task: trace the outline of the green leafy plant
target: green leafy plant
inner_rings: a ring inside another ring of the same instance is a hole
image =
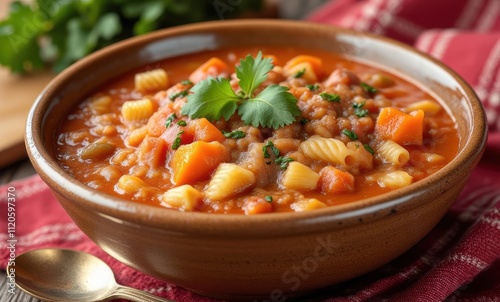
[[[182,113],[193,118],[200,118],[204,117],[210,120],[229,119],[237,111],[243,121],[247,124],[258,127],[278,128],[293,123],[301,113],[298,108],[296,98],[289,92],[287,87],[274,84],[268,86],[255,96],[255,90],[266,80],[269,72],[273,67],[271,59],[262,57],[261,52],[254,58],[250,55],[240,61],[240,65],[235,68],[241,90],[238,94],[234,91],[228,79],[224,78],[209,78],[196,84],[187,97],[188,102],[182,107]]]
[[[36,0],[30,5],[17,0],[11,3],[8,17],[0,22],[0,64],[5,66],[17,73],[24,73],[34,70],[46,68],[50,66],[57,72],[93,51],[118,41],[132,36],[139,35],[161,28],[200,21],[221,19],[233,17],[249,10],[260,10],[263,1],[243,0],[237,2],[226,0],[104,0]]]

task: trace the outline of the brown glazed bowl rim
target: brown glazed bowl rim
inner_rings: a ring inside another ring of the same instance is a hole
[[[460,167],[473,165],[484,150],[486,139],[486,126],[484,110],[474,91],[459,75],[442,63],[408,45],[377,35],[308,22],[258,19],[260,20],[232,20],[207,22],[170,28],[122,41],[94,53],[70,66],[52,80],[38,98],[30,111],[27,121],[26,143],[29,156],[37,171],[55,193],[68,197],[81,207],[127,224],[146,226],[154,230],[184,234],[229,237],[266,237],[294,235],[312,233],[364,223],[373,219],[380,219],[399,210],[410,210],[418,206],[420,198],[415,198],[429,191],[439,190],[438,186],[443,186],[443,179]],[[173,36],[202,32],[216,31],[225,27],[239,28],[243,30],[248,27],[271,31],[290,30],[294,28],[306,28],[311,31],[329,31],[333,35],[353,35],[360,38],[389,44],[405,51],[410,52],[436,65],[454,78],[460,88],[463,95],[469,100],[467,105],[471,111],[472,118],[469,126],[471,134],[458,155],[447,165],[435,173],[407,187],[373,197],[341,205],[305,212],[273,213],[259,215],[221,214],[190,212],[163,209],[117,198],[97,191],[81,183],[75,179],[58,164],[44,145],[42,127],[47,118],[47,114],[57,101],[57,92],[68,79],[74,79],[81,68],[102,62],[103,58],[112,58],[122,50],[131,47],[137,47]],[[457,184],[445,183],[446,189]]]

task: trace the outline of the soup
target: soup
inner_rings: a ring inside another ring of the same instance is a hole
[[[255,214],[292,211],[306,211],[355,201],[407,186],[433,173],[451,161],[458,150],[458,137],[455,123],[441,104],[428,93],[415,85],[387,71],[325,51],[267,46],[263,47],[222,49],[178,57],[142,67],[104,85],[72,111],[61,125],[56,151],[60,164],[76,178],[92,188],[129,200],[165,208],[199,212]]]

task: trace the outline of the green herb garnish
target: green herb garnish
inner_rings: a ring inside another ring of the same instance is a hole
[[[320,93],[319,96],[324,100],[330,102],[335,102],[340,103],[341,99],[339,95],[335,94],[331,94],[324,92],[322,93]]]
[[[273,199],[274,198],[270,195],[265,196],[264,198],[267,202],[272,203]]]
[[[201,81],[191,88],[192,93],[187,96],[188,101],[182,108],[182,114],[195,118],[205,117],[210,120],[218,120],[223,117],[226,121],[237,111],[244,123],[257,127],[267,127],[275,129],[295,122],[295,117],[300,115],[300,111],[296,103],[296,98],[288,91],[288,87],[273,84],[268,86],[255,97],[254,90],[267,79],[269,71],[274,67],[270,58],[263,58],[261,52],[254,58],[250,55],[240,61],[240,65],[236,67],[236,73],[241,91],[237,95],[233,90],[228,79],[222,78],[211,78]]]
[[[274,145],[272,141],[267,141],[267,143],[262,147],[263,155],[264,153],[264,158],[270,158],[271,156],[269,152],[269,148],[271,151],[276,157],[279,156],[280,152],[278,148]]]
[[[182,120],[179,120],[177,123],[177,125],[181,126],[182,127],[188,126],[187,125],[186,121]]]
[[[308,123],[310,121],[308,119],[304,118],[303,118],[298,122],[302,125],[304,125]]]
[[[303,76],[305,74],[306,70],[306,68],[304,68],[300,70],[296,72],[296,74],[292,77],[296,78],[299,78]]]
[[[224,136],[227,138],[232,138],[236,139],[243,138],[246,136],[245,132],[244,132],[240,130],[234,130],[236,131],[229,132],[223,131]]]
[[[187,85],[185,86],[189,85],[193,85],[193,82],[189,80],[184,80],[180,82],[182,85]]]
[[[365,149],[373,155],[375,153],[373,149],[372,149],[370,145],[366,144],[363,145]]]
[[[173,122],[177,117],[175,113],[170,114],[168,117],[167,117],[165,126],[166,128],[170,127]]]
[[[185,132],[183,131],[179,131],[177,135],[172,144],[172,149],[176,150],[177,149],[180,147],[182,141],[181,139],[181,135]]]
[[[171,100],[175,100],[176,98],[183,97],[187,96],[189,94],[189,90],[187,89],[181,91],[176,93],[172,93],[169,97]]]
[[[294,161],[294,159],[289,157],[278,157],[275,161],[280,167],[282,170],[286,170],[289,164],[289,163]]]
[[[345,129],[342,132],[342,134],[346,135],[349,138],[354,141],[357,140],[358,140],[358,136],[352,131]]]
[[[363,82],[361,82],[360,85],[363,89],[364,90],[370,94],[375,94],[379,91],[377,89]]]
[[[362,101],[364,102],[359,103],[355,103],[352,105],[355,110],[355,115],[359,117],[364,117],[368,115],[368,110],[366,109],[362,109],[366,102]]]
[[[307,84],[306,86],[310,91],[315,92],[319,90],[320,88],[321,87],[317,84]]]
[[[271,156],[270,152],[269,154],[269,149],[273,155],[274,153],[275,159],[275,163],[283,170],[285,170],[290,162],[294,161],[295,160],[289,157],[279,156],[280,154],[280,150],[274,145],[272,141],[267,141],[267,142],[262,148],[264,158],[270,158]],[[271,161],[267,161],[266,164],[269,164],[268,165],[272,163]]]

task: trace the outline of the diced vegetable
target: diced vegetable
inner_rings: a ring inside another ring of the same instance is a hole
[[[224,134],[214,125],[205,118],[199,118],[201,119],[196,119],[189,122],[186,128],[187,132],[192,132],[194,136],[193,141],[203,141],[208,142],[215,141],[224,142],[225,138]]]
[[[165,165],[167,146],[164,140],[160,138],[152,137],[146,137],[138,147],[138,154],[139,160],[151,167],[157,168]]]
[[[227,64],[220,59],[216,57],[212,57],[207,61],[196,69],[189,77],[189,80],[194,83],[197,83],[208,78],[209,76],[214,77],[220,76],[221,73],[228,73],[228,68]]]
[[[312,70],[317,77],[321,76],[323,72],[322,67],[322,60],[319,58],[314,56],[306,55],[298,55],[287,62],[284,67],[284,70],[290,70],[295,67],[300,65],[304,66],[300,64],[307,63],[312,69]]]
[[[354,176],[348,172],[341,170],[331,166],[327,166],[320,170],[320,176],[319,185],[321,188],[322,193],[329,194],[349,193],[354,191],[355,187],[354,180],[355,182]]]
[[[308,62],[303,62],[284,70],[286,76],[291,76],[296,78],[300,78],[304,79],[307,83],[314,83],[318,81],[318,77],[314,71],[314,69],[310,63]]]
[[[408,114],[401,111],[395,108],[390,107],[386,107],[381,109],[380,113],[377,119],[375,127],[375,132],[378,138],[384,140],[390,140],[403,145],[407,145],[411,144],[416,145],[421,145],[423,138],[423,126],[424,112],[420,110],[413,111]]]
[[[254,214],[260,214],[273,212],[273,208],[272,204],[264,200],[259,200],[261,201],[251,201],[249,202],[243,207],[245,214],[249,215]]]
[[[148,134],[151,136],[159,137],[166,129],[166,123],[168,118],[175,112],[172,106],[167,105],[152,115],[147,124]]]
[[[222,163],[229,159],[229,153],[225,146],[218,142],[208,142],[198,141],[187,145],[180,146],[175,152],[170,162],[173,172],[173,181],[178,185],[195,183],[195,182],[208,179],[211,173]]]
[[[95,160],[101,160],[106,158],[110,156],[115,152],[116,148],[116,146],[110,143],[103,140],[98,140],[94,142],[85,147],[82,151],[80,155],[80,158],[84,160],[90,159]]]

